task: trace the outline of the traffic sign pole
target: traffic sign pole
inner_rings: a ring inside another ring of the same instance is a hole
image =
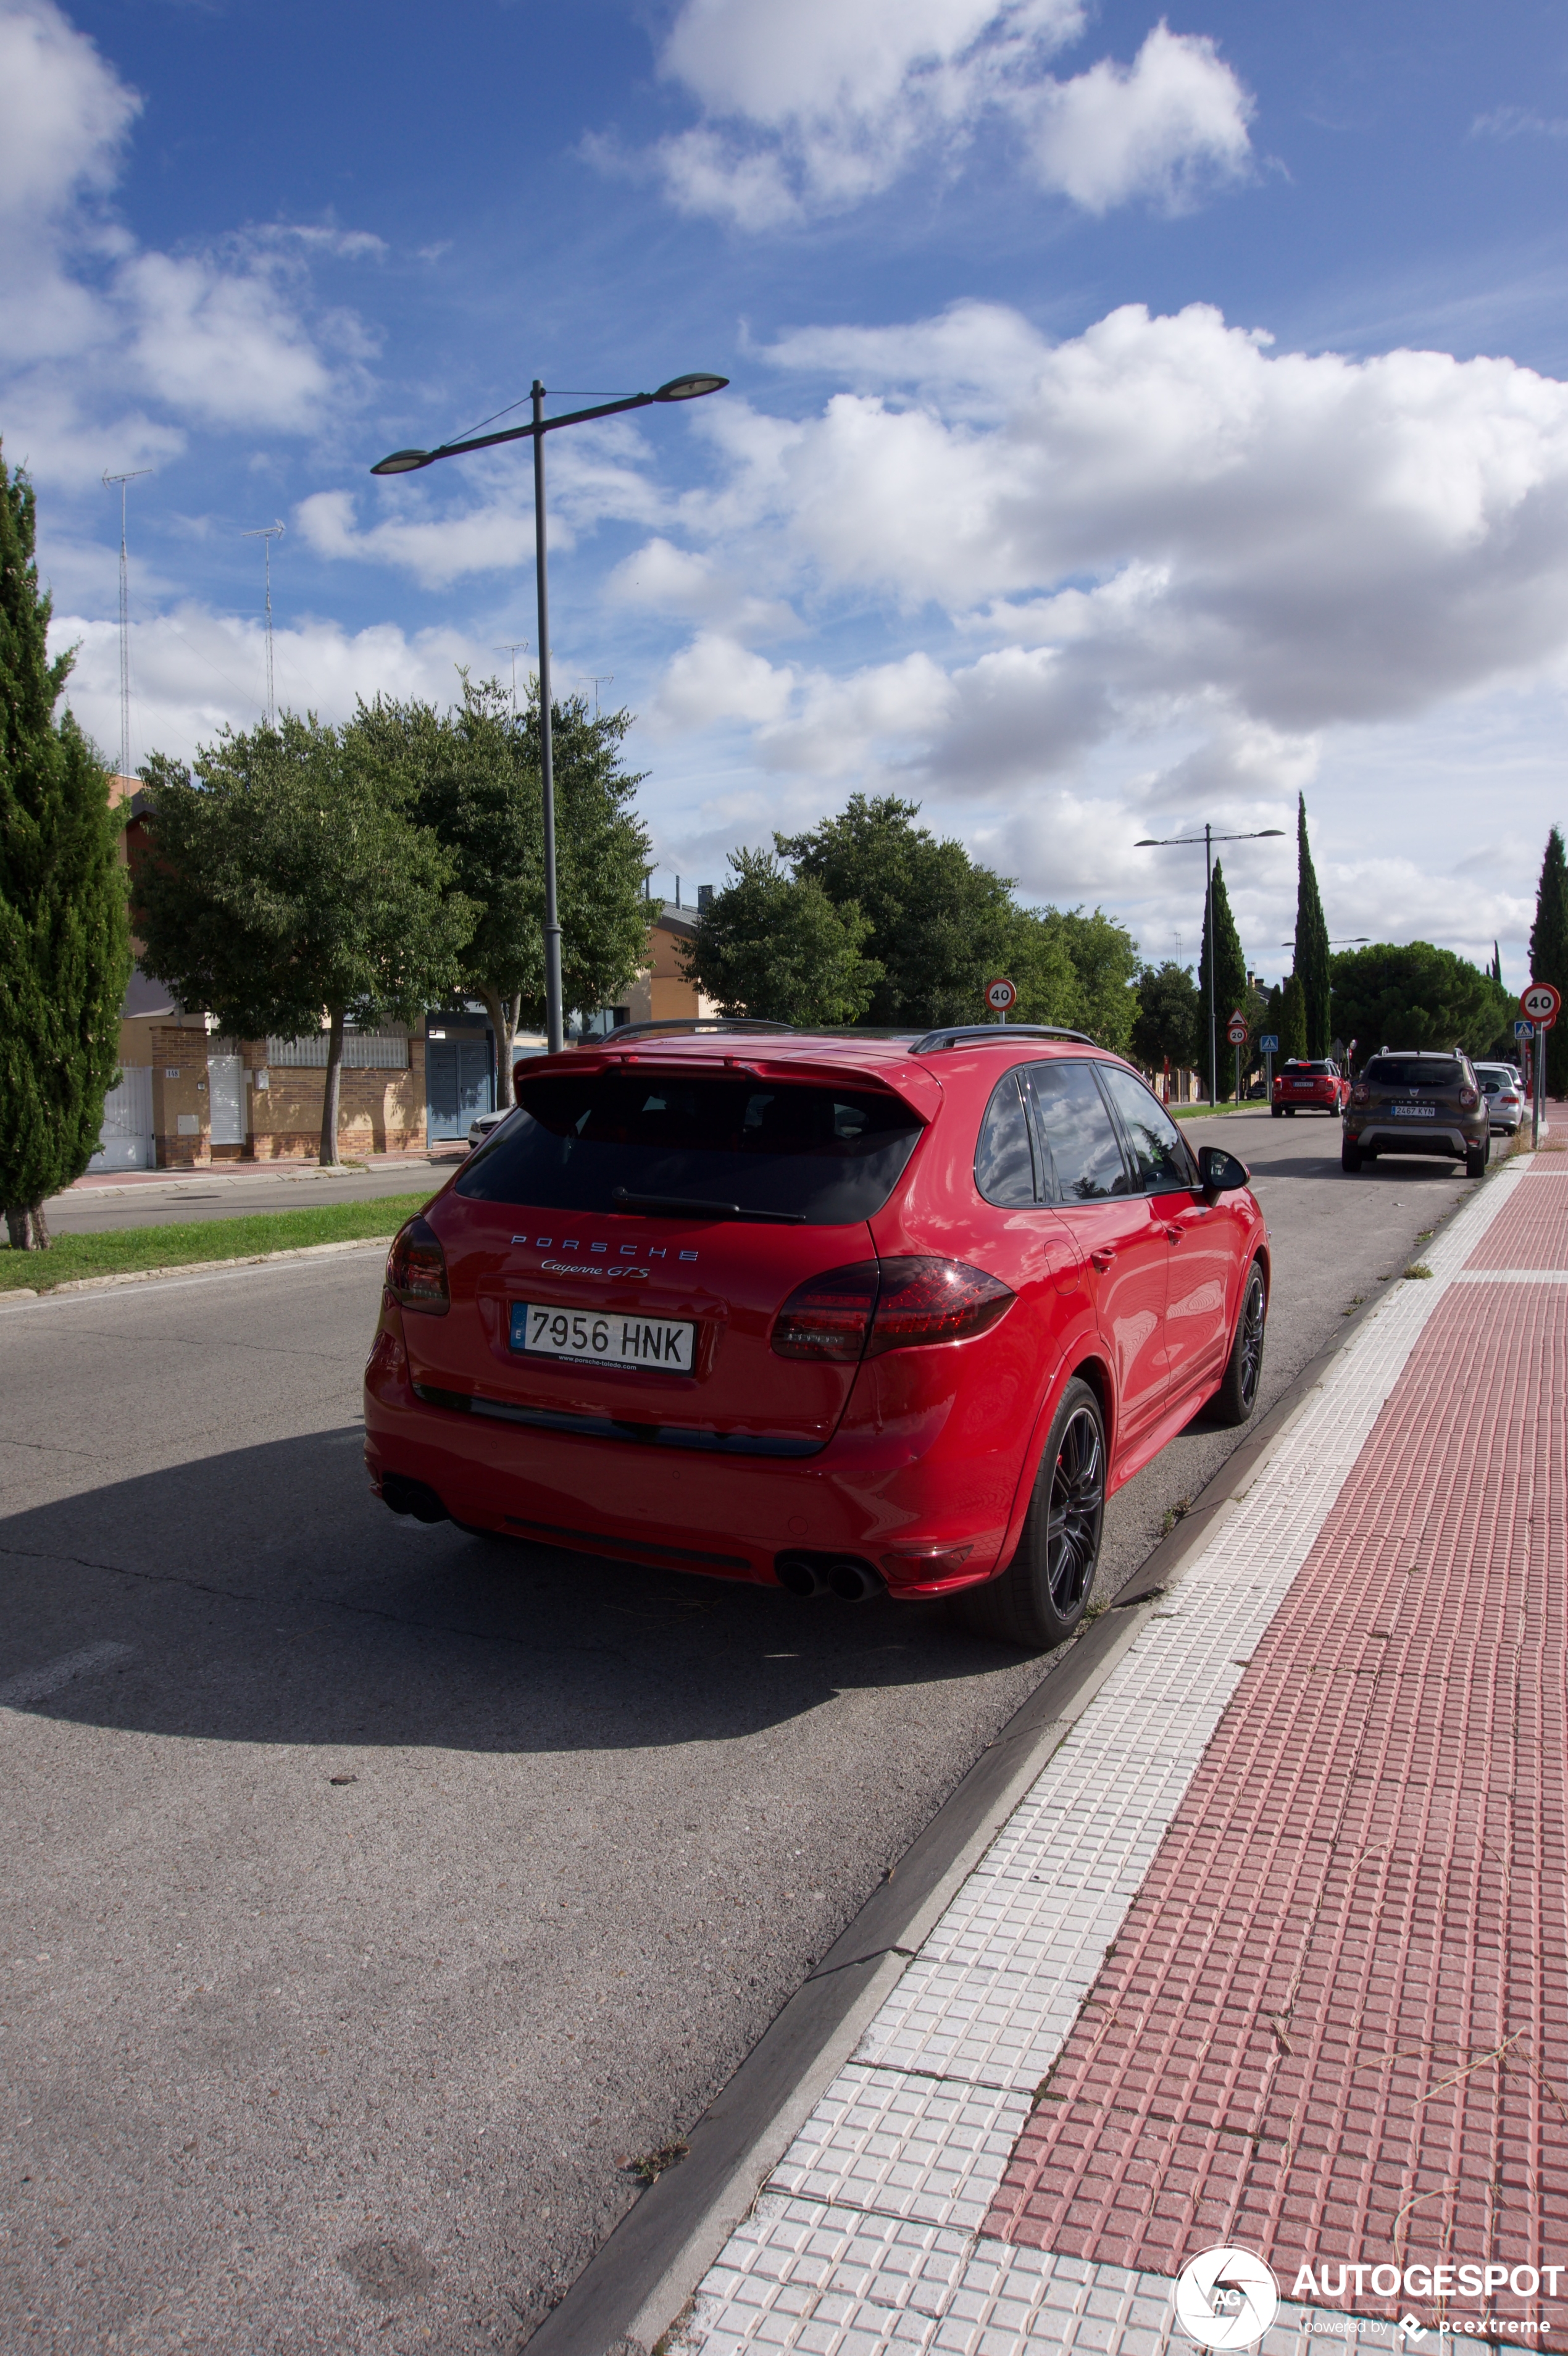
[[[1520,996],[1520,1004],[1533,1031],[1532,1150],[1538,1150],[1544,1122],[1546,1034],[1554,1024],[1562,1007],[1562,993],[1551,983],[1532,981]]]

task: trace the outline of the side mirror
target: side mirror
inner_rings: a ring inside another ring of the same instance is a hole
[[[1210,1144],[1200,1149],[1198,1159],[1201,1190],[1206,1195],[1213,1196],[1248,1185],[1251,1173],[1241,1162],[1223,1149]]]

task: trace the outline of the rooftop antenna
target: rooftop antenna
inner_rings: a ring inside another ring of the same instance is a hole
[[[599,690],[603,685],[613,683],[614,674],[597,675],[584,674],[580,676],[587,682],[593,684],[595,690],[594,711],[595,718],[599,717],[600,706]]]
[[[496,647],[493,650],[508,652],[511,658],[511,698],[513,717],[517,716],[517,666],[516,658],[518,651],[527,651],[531,642],[526,639],[515,642],[505,642]]]
[[[120,698],[121,743],[120,747],[120,776],[130,776],[130,698],[128,627],[128,578],[126,487],[129,481],[154,472],[149,468],[113,474],[105,472],[101,479],[106,487],[120,486],[122,497],[122,527],[119,582]]]
[[[275,713],[272,614],[270,584],[270,550],[272,539],[283,536],[285,526],[281,520],[275,520],[272,526],[244,532],[241,536],[261,538],[264,544],[267,716],[269,726],[275,725]]]

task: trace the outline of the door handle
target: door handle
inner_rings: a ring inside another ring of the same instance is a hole
[[[1093,1250],[1089,1255],[1092,1266],[1098,1271],[1103,1272],[1109,1269],[1115,1257],[1115,1248],[1102,1248]]]
[[[1178,1245],[1183,1238],[1184,1230],[1179,1226],[1170,1226],[1166,1228],[1166,1232],[1168,1241],[1173,1245]]]

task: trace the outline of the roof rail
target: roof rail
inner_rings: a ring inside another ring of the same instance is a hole
[[[752,1018],[693,1017],[673,1018],[621,1025],[603,1034],[589,1034],[572,1043],[577,1044],[608,1045],[631,1037],[645,1037],[654,1033],[688,1035],[707,1033],[794,1033],[795,1026],[783,1023]]]
[[[1080,1031],[1048,1025],[988,1023],[985,1024],[944,1027],[932,1030],[915,1041],[910,1052],[917,1055],[960,1045],[1004,1044],[1021,1039],[1064,1039],[1098,1047],[1099,1043]]]

